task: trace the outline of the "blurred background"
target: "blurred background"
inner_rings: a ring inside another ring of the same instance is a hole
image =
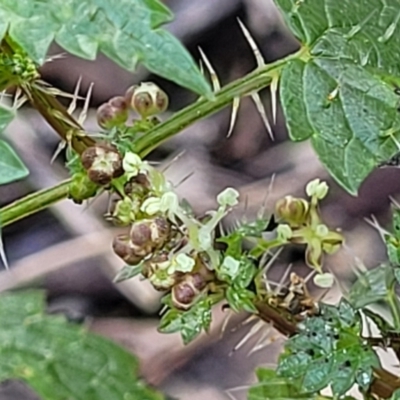
[[[72,320],[82,322],[92,331],[115,340],[140,358],[142,376],[146,381],[175,398],[197,400],[245,399],[247,386],[255,381],[254,368],[260,365],[274,366],[282,338],[265,324],[262,331],[240,343],[255,323],[241,324],[247,315],[234,315],[225,329],[221,329],[227,314],[217,307],[210,332],[184,348],[178,335],[162,335],[157,332],[160,295],[137,278],[117,285],[111,281],[123,264],[111,251],[111,241],[118,230],[102,219],[108,203],[105,195],[86,206],[78,206],[67,200],[4,229],[3,238],[13,273],[0,272],[0,291],[29,286],[44,288],[48,294],[49,312],[63,312]],[[291,143],[288,138],[283,117],[280,109],[274,131],[275,140],[271,141],[259,115],[250,99],[244,99],[241,103],[237,121],[232,136],[227,138],[231,110],[226,109],[211,117],[192,126],[156,150],[150,157],[164,164],[180,153],[185,152],[167,171],[168,178],[176,184],[184,180],[178,187],[179,194],[190,202],[199,214],[215,207],[215,195],[229,185],[240,190],[243,206],[239,213],[254,217],[266,198],[267,209],[273,210],[275,201],[286,194],[303,195],[305,183],[314,178],[328,179],[331,187],[330,195],[324,203],[323,213],[330,226],[343,228],[348,246],[328,261],[328,267],[342,280],[354,279],[352,268],[358,256],[368,267],[385,259],[385,252],[378,233],[363,220],[373,213],[383,226],[389,222],[389,196],[400,197],[400,172],[397,168],[376,170],[364,183],[357,198],[349,196],[329,178],[308,143]],[[256,68],[255,60],[238,24],[237,17],[243,21],[258,44],[267,63],[297,51],[298,43],[287,29],[271,0],[167,0],[166,4],[173,10],[177,18],[166,27],[183,42],[197,61],[200,57],[198,47],[202,48],[216,71],[223,86]],[[59,89],[72,93],[78,80],[82,76],[81,96],[85,96],[90,84],[94,82],[91,109],[85,122],[87,130],[96,134],[95,109],[112,96],[122,95],[128,87],[141,81],[154,81],[170,95],[170,107],[164,118],[195,100],[193,94],[140,68],[133,74],[126,72],[100,54],[94,63],[67,55],[45,65],[41,70],[43,79]],[[7,130],[7,138],[15,147],[31,171],[29,179],[0,188],[0,204],[4,205],[35,190],[51,186],[67,177],[62,154],[49,169],[50,160],[58,145],[58,137],[35,110],[26,105]],[[275,264],[273,274],[276,279],[288,264],[292,263],[303,276],[307,274],[300,251],[282,253]],[[0,399],[37,399],[18,382],[7,382],[0,386]],[[258,351],[252,350],[263,333],[272,344]],[[261,92],[266,109],[271,114],[268,90]],[[335,288],[326,298],[333,301],[340,295]],[[53,45],[50,54],[61,54],[62,50]],[[190,179],[183,180],[191,172]]]

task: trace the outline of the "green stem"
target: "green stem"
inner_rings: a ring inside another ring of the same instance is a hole
[[[15,201],[12,203],[0,209],[0,226],[3,227],[15,222],[25,217],[45,209],[68,196],[70,180],[68,179],[53,187],[39,191],[33,193]]]
[[[160,124],[146,133],[135,142],[135,149],[138,154],[145,156],[169,138],[178,133],[190,125],[221,110],[232,102],[234,98],[242,98],[258,91],[266,87],[270,84],[272,79],[271,72],[281,68],[290,60],[299,57],[298,52],[282,60],[280,60],[257,69],[248,75],[229,84],[216,93],[213,101],[202,98],[178,112],[168,120]]]
[[[302,57],[300,52],[286,58],[257,69],[246,76],[231,83],[216,93],[213,101],[201,99],[178,112],[168,120],[158,125],[136,141],[135,146],[136,151],[140,156],[144,157],[163,142],[195,122],[217,112],[232,102],[234,98],[247,96],[269,85],[271,81],[271,72],[280,68],[291,59]],[[0,209],[0,226],[4,226],[44,209],[58,201],[67,197],[69,180],[64,182],[52,188],[47,189],[28,196]],[[74,124],[79,125],[72,119],[70,123],[65,121],[71,116],[65,114],[65,109],[54,97],[33,86],[25,89],[28,95],[35,106],[44,117],[54,128],[64,140],[68,140],[68,134]],[[81,152],[88,146],[92,144],[92,139],[83,135],[72,135],[72,145],[76,151]],[[57,117],[57,112],[62,114],[63,118]]]
[[[393,320],[393,324],[396,331],[400,333],[400,306],[395,290],[394,286],[390,288],[389,287],[387,294],[386,299],[390,308]]]

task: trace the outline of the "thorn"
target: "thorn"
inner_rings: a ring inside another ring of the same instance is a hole
[[[60,154],[62,151],[66,146],[66,142],[63,140],[61,141],[60,141],[52,157],[51,156],[50,164],[53,164],[56,159]]]
[[[205,65],[209,72],[213,87],[213,91],[216,92],[220,90],[221,89],[221,85],[220,84],[219,79],[215,71],[210,62],[203,51],[202,51],[201,47],[197,47],[203,60]]]
[[[231,311],[232,310],[228,310],[227,314],[224,318],[221,328],[221,330],[219,338],[222,339],[224,335],[228,324],[233,314]]]
[[[400,209],[400,205],[396,199],[392,196],[389,196],[389,200],[391,201],[392,205],[396,207],[398,209]]]
[[[264,107],[259,94],[255,92],[256,93],[251,94],[251,98],[252,98],[256,106],[257,111],[258,111],[267,130],[270,136],[271,140],[274,140],[273,133],[265,111]]]
[[[287,278],[292,268],[293,264],[289,264],[284,273],[279,281],[277,288],[275,290],[275,294],[279,294],[281,290],[284,285]]]
[[[265,216],[266,204],[269,197],[272,191],[273,186],[275,182],[276,173],[273,173],[264,198],[260,209],[257,216],[258,218],[262,218]]]
[[[204,67],[202,59],[200,59],[199,62],[199,70],[201,74],[202,75],[204,76],[205,75],[204,71]]]
[[[80,76],[75,87],[72,100],[68,108],[67,112],[70,114],[71,114],[75,111],[76,107],[77,100],[80,87],[82,80],[82,76]]]
[[[270,86],[271,103],[272,115],[273,124],[276,125],[277,105],[277,94],[279,79],[279,75],[275,75],[277,76],[273,76]]]
[[[255,57],[257,64],[258,67],[261,67],[265,65],[265,61],[254,39],[246,27],[238,17],[237,20],[243,33],[251,48]]]
[[[83,109],[78,118],[78,122],[81,126],[85,120],[86,120],[88,108],[89,108],[89,104],[91,96],[94,83],[92,82],[89,87],[86,97]]]
[[[284,249],[281,247],[275,252],[265,265],[262,270],[262,273],[265,279],[266,287],[268,291],[271,291],[271,289],[268,283],[268,280],[266,275],[269,269],[276,260],[282,251]],[[260,263],[262,266],[261,262]]]
[[[179,181],[178,182],[177,184],[173,185],[175,189],[176,188],[178,187],[190,178],[195,174],[195,171],[192,171],[190,172]]]
[[[9,265],[7,259],[6,252],[5,254],[4,244],[2,239],[0,236],[0,257],[4,265],[6,270],[9,270]]]
[[[38,80],[33,83],[35,88],[47,94],[49,94],[53,96],[58,96],[66,98],[70,98],[72,99],[74,98],[74,94],[68,93],[53,87],[48,83],[42,80]],[[76,96],[79,100],[83,100],[84,98],[80,96]]]
[[[165,172],[177,161],[186,153],[186,150],[182,150],[184,151],[180,151],[177,155],[173,157],[165,163],[161,169],[161,172]]]
[[[228,131],[227,137],[228,139],[231,135],[233,131],[234,127],[236,121],[239,108],[240,104],[240,97],[234,97],[232,105],[232,110],[231,114],[229,130]]]
[[[265,326],[265,323],[263,322],[262,321],[262,326],[259,322],[261,322],[261,320],[253,325],[250,329],[240,341],[235,345],[231,351],[230,350],[229,356],[231,356],[245,344],[246,342],[257,334],[261,328]]]
[[[316,273],[316,270],[313,269],[304,279],[304,283],[306,284]]]
[[[62,53],[53,55],[46,58],[45,63],[49,63],[57,60],[66,58],[67,54],[68,53],[64,52]]]
[[[392,234],[380,226],[379,223],[374,215],[371,215],[371,220],[367,219],[369,218],[364,218],[365,221],[371,226],[378,231],[379,235],[380,235],[383,242],[385,242],[385,235],[387,235],[391,236]]]

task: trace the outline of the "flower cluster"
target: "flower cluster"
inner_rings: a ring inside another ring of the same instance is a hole
[[[167,181],[162,173],[132,152],[127,152],[122,160],[123,176],[113,182],[119,189],[120,199],[116,202],[110,217],[116,224],[129,227],[129,232],[115,238],[113,244],[114,251],[127,265],[132,267],[150,281],[155,289],[163,291],[171,291],[173,305],[177,308],[186,310],[203,294],[208,291],[208,283],[214,279],[214,268],[220,264],[221,255],[214,245],[216,228],[222,219],[238,201],[238,193],[233,189],[229,188],[223,191],[217,198],[219,205],[217,210],[209,213],[201,220],[195,217],[191,211],[181,205],[172,185]]]
[[[317,179],[310,182],[306,187],[306,193],[310,198],[310,202],[304,199],[287,196],[280,200],[276,204],[275,213],[280,223],[277,228],[278,238],[282,244],[287,243],[306,244],[305,260],[308,265],[322,274],[322,263],[323,253],[331,254],[338,250],[345,240],[339,232],[329,229],[323,222],[319,210],[318,203],[328,194],[328,187],[326,183]],[[326,279],[330,278],[325,274]],[[318,279],[322,281],[320,276]]]

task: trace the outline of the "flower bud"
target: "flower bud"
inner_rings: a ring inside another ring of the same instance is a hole
[[[309,204],[306,200],[289,196],[285,196],[284,198],[277,201],[275,208],[275,212],[277,217],[284,220],[293,226],[297,226],[305,223],[307,219],[307,216],[309,208]]]
[[[329,188],[326,182],[322,181],[322,182],[318,179],[314,179],[307,184],[306,188],[306,192],[309,197],[314,197],[319,200],[325,198],[328,192]]]
[[[168,266],[165,268],[158,268],[154,269],[154,273],[148,278],[154,288],[157,290],[162,291],[170,290],[173,286],[177,284],[177,283],[181,277],[181,274],[173,273],[172,274],[168,272]],[[169,261],[162,263],[169,265]]]
[[[82,153],[81,160],[83,167],[87,170],[88,176],[91,181],[100,185],[105,185],[110,183],[112,179],[116,178],[123,175],[124,171],[122,167],[122,160],[121,156],[115,147],[110,145],[96,145],[88,148]]]
[[[118,96],[111,99],[106,103],[102,104],[97,111],[97,119],[98,125],[104,129],[110,129],[116,126],[123,125],[127,121],[128,117],[128,107],[124,97]]]
[[[125,226],[131,224],[135,219],[136,215],[139,210],[140,206],[140,200],[136,198],[125,197],[117,202],[114,209],[112,215],[114,223]]]
[[[86,173],[81,172],[73,175],[72,180],[69,186],[69,190],[68,197],[74,201],[75,203],[80,204],[85,200],[90,198],[96,195],[99,186],[90,180]]]
[[[144,258],[136,254],[135,250],[130,244],[129,237],[126,235],[119,235],[114,238],[112,246],[115,254],[116,254],[129,265],[136,265]]]
[[[142,118],[146,118],[150,116],[164,112],[168,106],[168,97],[165,92],[152,82],[144,82],[137,86],[132,89],[128,89],[126,96],[127,98],[131,97],[131,106]]]
[[[124,186],[124,190],[127,195],[130,195],[143,196],[148,193],[148,192],[151,188],[151,184],[147,174],[143,173],[138,173],[137,175],[132,177]]]
[[[169,257],[168,252],[162,251],[154,255],[149,259],[144,262],[143,267],[142,275],[146,278],[150,278],[157,270],[166,270],[170,265],[170,261]]]

